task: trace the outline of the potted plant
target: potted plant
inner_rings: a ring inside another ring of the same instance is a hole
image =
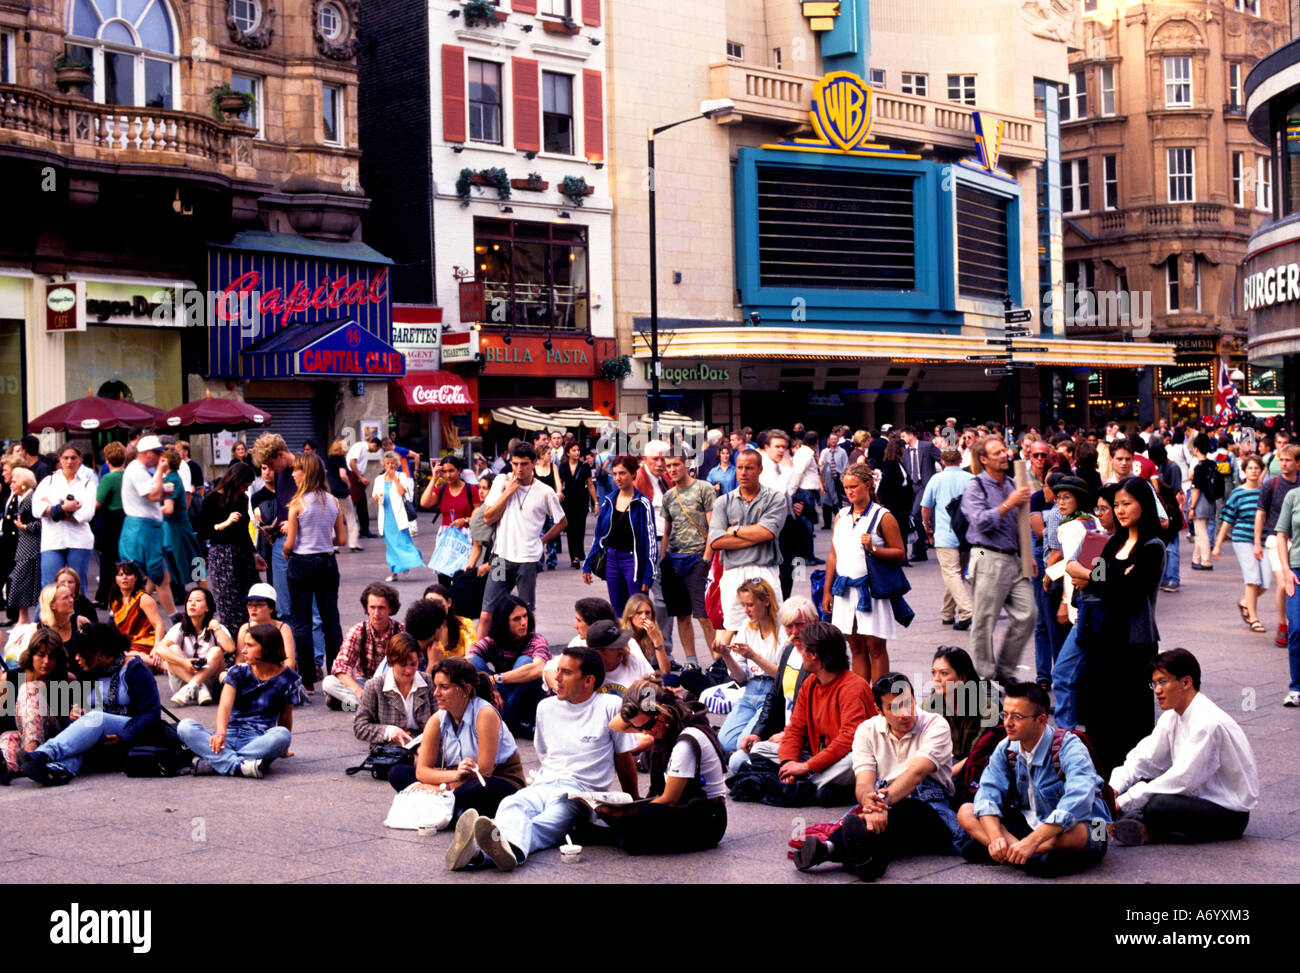
[[[510,184],[514,189],[530,191],[543,191],[549,188],[549,183],[543,179],[540,173],[536,172],[531,172],[526,179],[511,179]]]
[[[620,356],[603,359],[600,364],[600,370],[603,378],[610,381],[616,381],[627,377],[632,372],[632,366],[630,356],[625,354]]]
[[[496,5],[486,0],[468,0],[462,7],[462,13],[464,21],[466,27],[489,26],[494,26],[506,20],[507,14],[498,10]]]
[[[471,187],[475,185],[495,188],[500,199],[505,200],[510,198],[512,182],[505,169],[497,167],[477,171],[467,168],[461,170],[456,186],[457,194],[461,201],[462,206],[468,205],[470,197]]]
[[[231,121],[254,107],[255,99],[251,93],[235,90],[228,82],[211,87],[209,91],[214,116],[220,121],[224,118]]]
[[[462,207],[467,207],[469,204],[472,184],[475,173],[472,169],[467,167],[461,170],[458,177],[455,188]]]
[[[573,176],[565,176],[560,188],[561,194],[571,201],[575,207],[581,207],[585,196],[591,195],[594,191],[594,187],[588,185],[583,177]]]
[[[83,60],[72,55],[65,51],[56,58],[54,63],[56,84],[64,94],[76,94],[74,90],[90,83],[93,79],[92,66]]]

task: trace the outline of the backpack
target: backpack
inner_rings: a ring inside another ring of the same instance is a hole
[[[970,550],[971,545],[967,538],[967,534],[970,524],[961,508],[965,491],[947,503],[946,509],[950,522],[950,526],[957,538],[959,550],[966,551]],[[972,481],[979,485],[981,494],[986,498],[986,490],[976,477]]]
[[[1208,499],[1212,501],[1217,501],[1223,498],[1224,494],[1223,489],[1223,480],[1218,471],[1217,465],[1212,460],[1206,459],[1201,465],[1210,464],[1210,470],[1208,476],[1208,485],[1205,493]]]
[[[151,745],[134,745],[126,752],[124,770],[127,777],[138,778],[166,778],[175,777],[190,766],[195,755],[185,746],[172,723],[160,721],[158,729],[148,737],[155,742]],[[174,720],[175,716],[163,706],[162,711]]]
[[[1053,769],[1059,778],[1065,780],[1061,765],[1060,752],[1067,735],[1077,736],[1086,748],[1095,771],[1097,760],[1094,748],[1086,733],[1077,729],[1069,730],[1054,728],[1050,748],[1050,757]],[[1018,799],[1016,780],[1016,765],[1017,755],[1008,748],[1006,750],[1010,780],[1010,785],[1007,796],[1010,804],[1014,804]],[[1113,817],[1118,816],[1117,795],[1113,788],[1103,781],[1101,795]]]

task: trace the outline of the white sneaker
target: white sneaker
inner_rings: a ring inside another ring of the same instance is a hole
[[[1286,707],[1300,707],[1300,691],[1290,691],[1284,699],[1283,704]]]
[[[475,839],[475,823],[479,817],[478,812],[472,808],[467,808],[460,817],[455,828],[453,841],[446,854],[445,863],[447,869],[453,871],[462,870],[480,850]]]
[[[264,765],[262,759],[249,759],[243,761],[240,765],[240,776],[247,778],[258,779],[262,779],[265,775]]]
[[[196,696],[198,705],[211,705],[214,701],[211,691],[205,683],[199,689]]]
[[[512,871],[518,864],[517,859],[509,844],[501,834],[492,818],[479,816],[474,825],[474,835],[479,847],[495,864],[499,871]]]
[[[356,712],[358,708],[358,702],[354,699],[350,699],[342,701],[341,706],[343,712]]]
[[[187,706],[193,701],[196,690],[192,684],[184,684],[170,699],[171,703],[179,707]]]

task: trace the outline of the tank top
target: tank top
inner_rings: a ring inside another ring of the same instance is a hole
[[[304,494],[303,501],[303,509],[298,518],[298,539],[293,553],[303,555],[327,553],[333,553],[333,531],[339,509],[335,498],[324,492]]]

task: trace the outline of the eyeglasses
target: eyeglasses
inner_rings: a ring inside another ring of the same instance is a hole
[[[1004,710],[999,713],[999,717],[1006,723],[1019,723],[1023,721],[1037,719],[1037,715],[1030,715],[1011,713]]]
[[[649,733],[658,721],[658,716],[652,716],[646,723],[640,724],[630,724],[630,725],[634,731],[644,733]]]
[[[1176,684],[1178,680],[1166,679],[1161,679],[1150,682],[1149,686],[1153,691],[1157,689]]]

